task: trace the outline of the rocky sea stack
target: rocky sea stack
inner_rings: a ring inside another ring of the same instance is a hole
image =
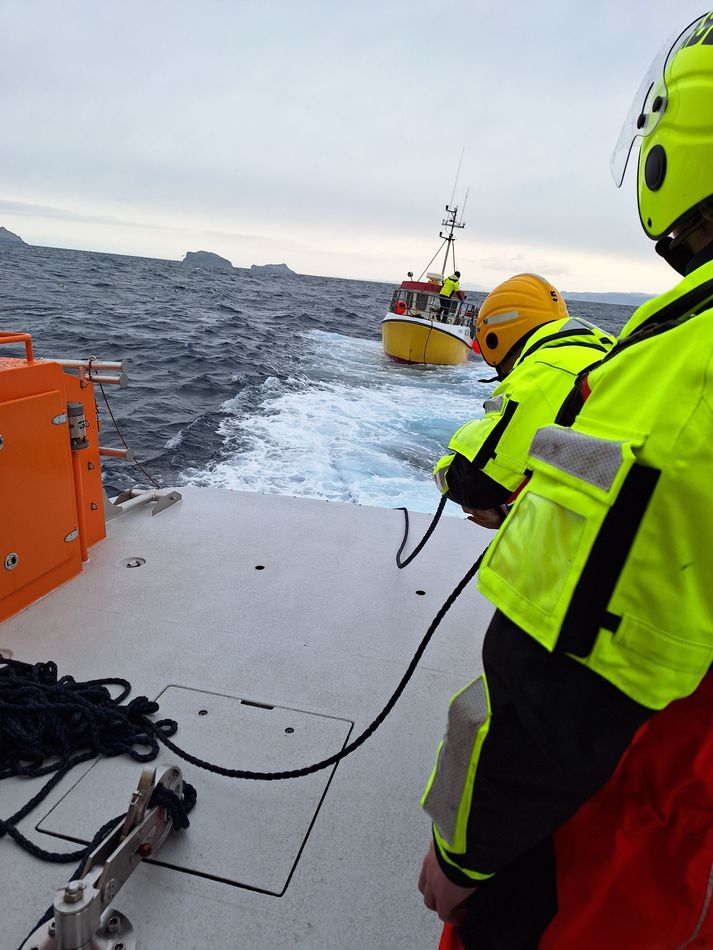
[[[187,252],[182,263],[198,267],[205,268],[225,270],[232,270],[233,266],[230,261],[212,252],[200,250],[195,252]]]
[[[0,227],[0,246],[28,246],[24,240],[4,227]]]
[[[279,264],[252,265],[250,269],[251,273],[259,274],[278,275],[292,275],[297,276],[295,272],[290,269],[284,262]]]

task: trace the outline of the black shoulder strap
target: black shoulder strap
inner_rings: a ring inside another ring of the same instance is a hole
[[[653,313],[631,335],[620,341],[601,359],[584,368],[578,375],[573,386],[559,410],[555,423],[564,426],[571,426],[579,413],[586,399],[584,388],[588,374],[596,367],[609,361],[632,346],[665,332],[679,325],[683,318],[695,316],[706,309],[713,301],[713,279],[707,281]]]

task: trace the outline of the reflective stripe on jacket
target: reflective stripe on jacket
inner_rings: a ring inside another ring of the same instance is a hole
[[[657,710],[695,690],[713,660],[713,585],[710,580],[713,515],[708,478],[713,452],[713,310],[704,309],[713,301],[713,262],[702,266],[668,293],[638,309],[622,332],[619,345],[587,378],[591,393],[570,429],[550,425],[536,432],[527,461],[534,474],[491,546],[479,574],[479,589],[504,613],[550,651],[555,649],[575,657],[642,705]],[[522,556],[528,550],[542,556]]]
[[[546,324],[536,330],[528,340],[510,373],[484,404],[485,417],[464,424],[452,437],[448,446],[503,489],[504,495],[497,499],[475,482],[465,497],[457,490],[449,496],[458,503],[484,508],[503,502],[523,484],[528,468],[528,450],[535,431],[553,421],[580,371],[605,356],[614,342],[611,336],[579,318],[568,318]],[[456,456],[448,455],[439,460],[434,471],[436,483],[443,495],[456,487],[448,484],[448,471]],[[468,479],[467,472],[459,480]]]

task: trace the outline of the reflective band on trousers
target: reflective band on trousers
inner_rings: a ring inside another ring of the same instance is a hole
[[[537,431],[530,446],[530,455],[574,476],[601,488],[607,492],[611,489],[622,462],[621,442],[600,439],[577,431],[548,426]]]
[[[441,835],[449,844],[454,845],[458,828],[458,816],[466,785],[473,785],[468,773],[477,765],[479,747],[482,743],[482,735],[479,742],[479,734],[489,715],[487,691],[484,678],[480,677],[455,696],[449,708],[447,730],[439,752],[434,774],[422,802],[424,809],[433,821]]]

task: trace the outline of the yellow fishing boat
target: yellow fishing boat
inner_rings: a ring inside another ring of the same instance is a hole
[[[455,271],[454,230],[465,226],[458,218],[458,207],[446,206],[446,217],[442,222],[447,234],[440,233],[443,243],[436,254],[446,245],[442,273],[428,273],[425,280],[412,280],[412,272],[394,292],[388,311],[381,325],[384,351],[389,358],[397,362],[411,364],[454,365],[465,363],[473,352],[473,330],[476,307],[465,300],[465,295],[447,297],[441,296],[449,255],[453,256],[453,267]]]

